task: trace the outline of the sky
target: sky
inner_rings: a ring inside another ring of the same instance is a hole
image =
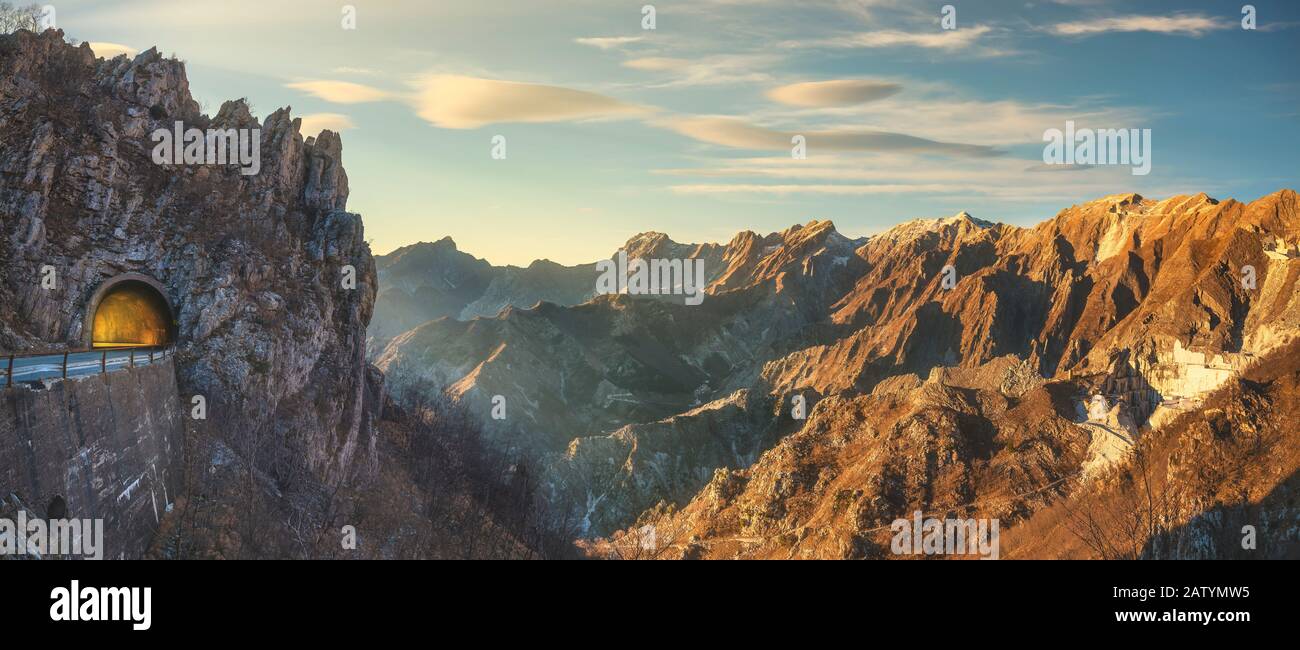
[[[451,236],[461,249],[499,264],[525,265],[541,257],[570,265],[606,257],[634,234],[654,230],[681,242],[727,242],[739,231],[773,232],[814,219],[831,219],[846,236],[870,235],[907,219],[969,213],[986,220],[1031,226],[1074,204],[1127,191],[1157,198],[1196,192],[1246,201],[1300,184],[1300,3],[1289,0],[1254,0],[1255,29],[1243,29],[1243,2],[1052,0],[915,2],[903,0],[635,0],[352,0],[351,4],[305,0],[55,0],[57,26],[106,57],[155,47],[186,62],[191,92],[210,115],[227,99],[247,98],[259,119],[286,105],[302,118],[304,137],[326,128],[341,132],[350,189],[349,210],[361,214],[374,252]],[[1141,176],[1125,165],[1044,165],[1044,134],[1069,122],[1082,129],[1150,129],[1150,173]],[[644,9],[653,6],[653,30]]]

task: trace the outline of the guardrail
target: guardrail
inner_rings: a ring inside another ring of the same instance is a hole
[[[0,356],[0,374],[6,387],[11,386],[16,382],[34,382],[42,379],[75,377],[106,373],[139,365],[147,365],[174,355],[175,345],[168,346],[128,347],[108,347],[50,352],[16,353]]]

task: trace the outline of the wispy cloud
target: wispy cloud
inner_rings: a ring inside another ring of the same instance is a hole
[[[646,57],[626,61],[622,64],[626,67],[639,70],[652,71],[665,71],[676,70],[687,66],[691,63],[684,59],[661,57]]]
[[[356,83],[336,80],[316,80],[288,83],[288,87],[299,90],[331,103],[350,104],[384,101],[401,102],[411,107],[420,118],[440,128],[469,129],[495,123],[532,123],[589,120],[603,118],[632,117],[651,113],[652,109],[591,92],[564,87],[493,79],[455,74],[428,73],[411,78],[408,91],[396,92]],[[315,116],[322,128],[355,128],[348,116],[336,113],[322,113]]]
[[[761,111],[755,114],[757,120],[769,123],[821,123],[827,130],[865,124],[879,130],[905,132],[932,140],[953,141],[1002,147],[1020,144],[1040,144],[1045,128],[1062,128],[1068,119],[1093,128],[1130,128],[1148,125],[1156,117],[1151,111],[1133,107],[1107,105],[1098,100],[1083,98],[1073,104],[1053,104],[1021,101],[1010,99],[985,100],[972,98],[944,84],[922,83],[900,80],[904,90],[897,95],[882,100],[847,106],[837,106],[799,110]]]
[[[1144,32],[1198,37],[1214,30],[1232,28],[1234,23],[1218,20],[1202,15],[1159,16],[1155,15],[1126,15],[1059,23],[1048,28],[1051,33],[1064,36],[1087,36],[1107,33]]]
[[[669,77],[667,81],[651,86],[691,86],[762,82],[770,81],[772,76],[764,70],[780,59],[776,56],[767,54],[750,55],[720,55],[691,59],[667,57],[647,57],[631,59],[623,63],[624,67],[647,72],[664,73]]]
[[[655,175],[694,180],[666,186],[671,193],[687,195],[708,195],[743,200],[748,196],[824,195],[831,196],[882,195],[942,195],[992,198],[1009,201],[1032,201],[1053,200],[1065,196],[1103,195],[1131,185],[1132,178],[1127,169],[1114,166],[1099,167],[1074,165],[1046,166],[1037,161],[1007,156],[990,158],[936,157],[906,152],[828,152],[810,150],[808,159],[798,160],[779,155],[744,158],[725,157],[700,159],[699,167],[680,167],[654,170]]]
[[[829,80],[827,81],[795,83],[771,89],[766,93],[767,97],[782,104],[801,107],[827,107],[859,104],[882,99],[895,95],[903,89],[898,83],[869,80]]]
[[[410,99],[417,113],[423,119],[441,128],[470,129],[493,123],[527,123],[573,121],[606,118],[632,117],[648,113],[650,109],[625,102],[600,94],[563,87],[444,74],[431,74],[419,78],[412,84],[414,92]]]
[[[1023,166],[1025,161],[1006,160],[1005,164],[989,169],[952,169],[951,165],[911,161],[911,173],[895,178],[886,173],[877,178],[865,173],[863,178],[831,179],[843,182],[714,182],[671,184],[666,189],[676,194],[745,198],[757,196],[820,195],[831,196],[916,195],[942,195],[991,198],[1003,201],[1028,201],[1059,200],[1061,196],[1102,195],[1114,192],[1115,187],[1126,187],[1125,179],[1100,169],[1085,173],[1085,168],[1076,168],[1070,173],[1050,174],[1043,178],[1033,178]],[[816,177],[792,177],[791,181],[812,180]],[[797,169],[798,165],[787,162],[786,168]]]
[[[982,37],[993,30],[989,26],[979,25],[967,28],[951,30],[915,31],[885,30],[862,32],[820,39],[790,40],[781,43],[782,47],[793,48],[821,47],[828,48],[873,48],[914,47],[941,50],[951,52],[970,48],[978,43]]]
[[[658,169],[653,171],[657,175],[714,179],[726,178],[760,180],[860,182],[906,184],[928,183],[997,185],[1007,183],[1023,184],[1029,179],[1022,174],[1034,172],[1080,172],[1104,169],[1099,167],[1078,165],[1050,165],[1008,157],[993,159],[945,159],[941,161],[927,161],[912,155],[898,153],[872,154],[833,153],[812,155],[807,160],[795,160],[787,156],[771,156],[735,159],[707,160],[705,166]],[[1123,179],[1124,170],[1112,171],[1111,176]]]
[[[352,66],[339,66],[330,71],[335,74],[347,75],[370,76],[382,76],[385,74],[383,71],[372,68]]]
[[[937,193],[967,191],[971,188],[934,183],[927,184],[883,184],[861,185],[835,184],[691,184],[670,186],[671,191],[680,194],[735,194],[748,195],[766,194],[787,195],[794,194],[861,195],[921,193]]]
[[[798,132],[792,131],[780,131],[756,125],[732,117],[701,116],[697,117],[677,117],[659,121],[658,125],[699,141],[732,148],[762,151],[790,150],[794,135],[803,135],[810,150],[821,149],[827,151],[898,151],[966,156],[987,156],[998,155],[993,147],[935,141],[899,133],[868,130],[842,130]]]
[[[353,104],[388,100],[394,98],[393,93],[369,86],[351,82],[332,80],[313,80],[308,81],[288,83],[287,87],[305,92],[328,102],[342,104]]]
[[[305,136],[314,136],[326,129],[337,133],[355,128],[355,125],[349,116],[337,113],[316,113],[303,116],[300,131]]]
[[[609,50],[618,48],[622,46],[644,40],[644,36],[615,36],[611,37],[587,37],[575,38],[574,42],[580,44],[595,47],[604,50]]]

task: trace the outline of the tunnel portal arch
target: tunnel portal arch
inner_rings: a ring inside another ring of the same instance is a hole
[[[154,278],[140,273],[126,273],[111,278],[100,285],[88,301],[82,332],[82,342],[86,348],[163,346],[173,343],[176,337],[176,324],[173,309],[162,284]]]

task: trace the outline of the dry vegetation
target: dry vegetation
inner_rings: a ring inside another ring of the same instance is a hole
[[[373,477],[346,488],[329,488],[314,481],[303,466],[291,460],[302,456],[271,442],[284,438],[251,434],[219,435],[213,426],[191,426],[186,436],[184,492],[163,522],[149,555],[156,558],[211,559],[317,558],[322,559],[532,559],[573,557],[575,531],[556,521],[549,506],[537,497],[536,482],[528,466],[484,445],[478,425],[431,384],[408,385],[388,406],[385,420],[380,423],[379,466]],[[345,525],[356,529],[356,549],[344,548]]]

